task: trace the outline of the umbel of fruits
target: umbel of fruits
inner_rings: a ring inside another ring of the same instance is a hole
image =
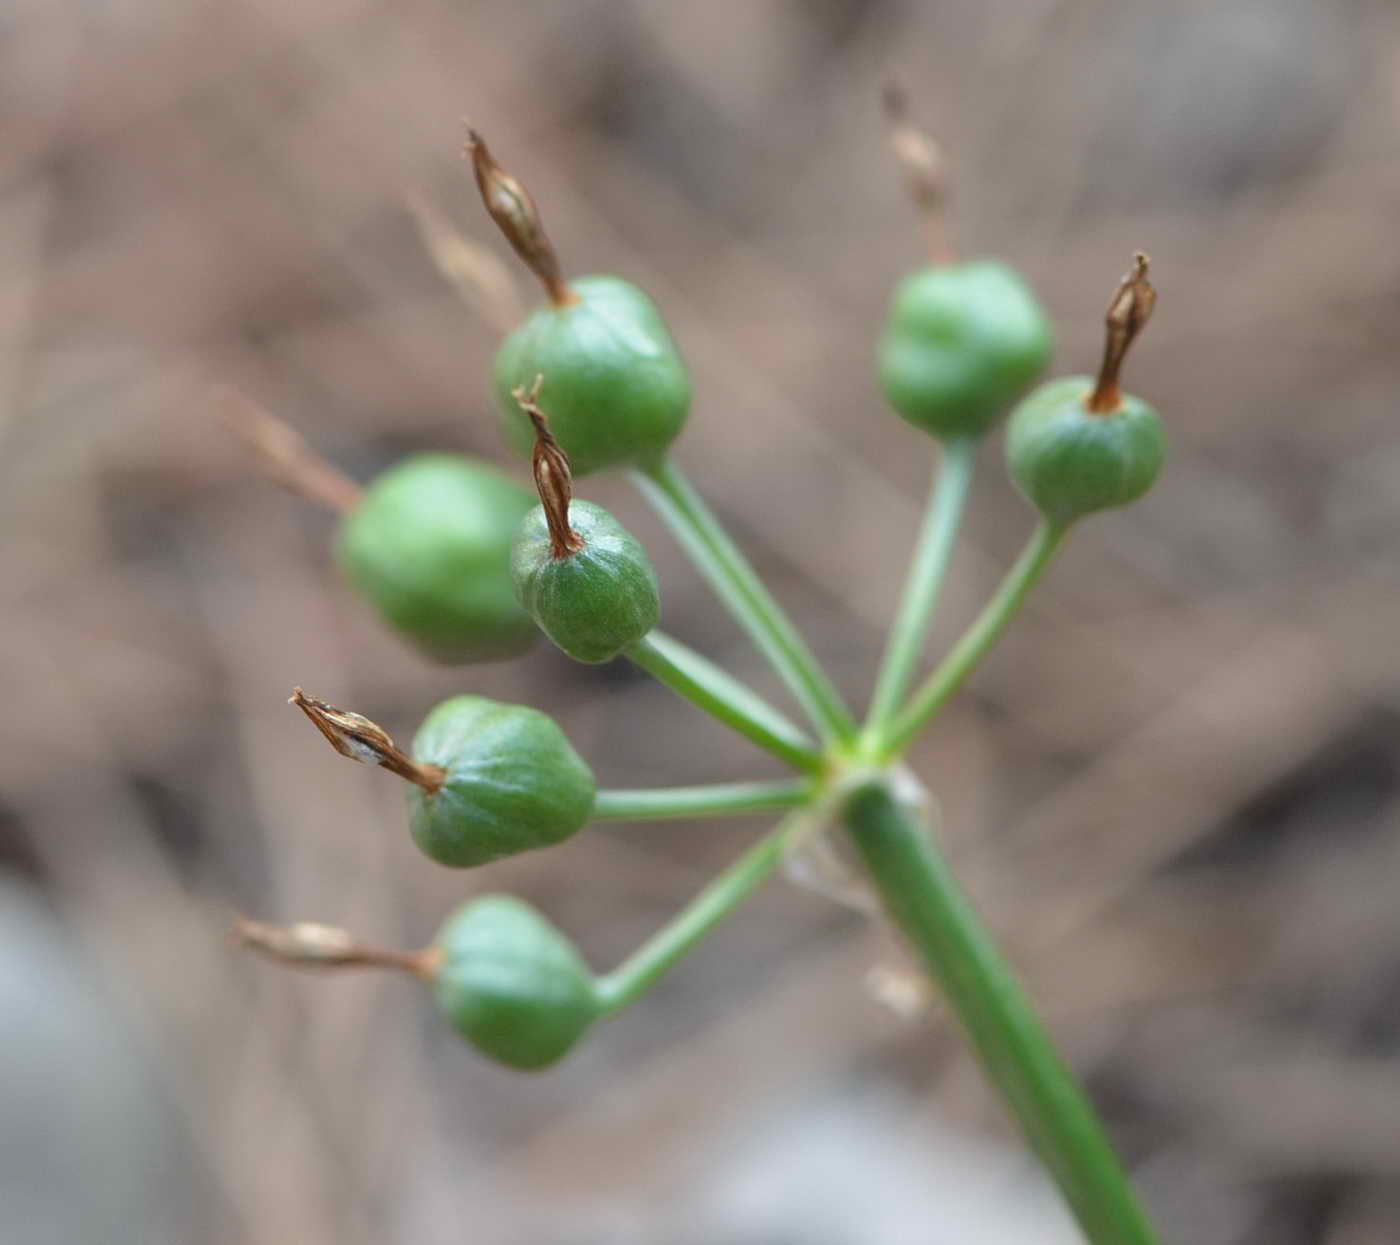
[[[942,440],[981,436],[1025,391],[1047,367],[1053,347],[1050,325],[1033,294],[1013,270],[996,261],[982,260],[927,267],[905,278],[896,289],[878,352],[878,374],[887,401],[905,420]]]
[[[340,754],[386,768],[413,784],[408,796],[410,827],[415,843],[430,859],[451,867],[469,867],[563,841],[581,829],[591,815],[596,789],[593,774],[552,719],[534,708],[500,703],[480,696],[462,695],[442,702],[431,711],[416,734],[411,756],[399,749],[383,729],[362,716],[335,708],[296,689],[292,698]]]
[[[656,576],[643,546],[603,508],[587,502],[572,502],[570,464],[552,435],[548,420],[536,402],[538,383],[530,394],[518,389],[514,395],[536,430],[533,470],[542,504],[527,514],[517,534],[512,556],[512,571],[517,598],[549,638],[567,655],[584,663],[608,662],[651,631],[659,619],[659,597]]]
[[[455,454],[435,453],[411,457],[377,477],[343,521],[338,556],[348,578],[386,620],[417,649],[434,660],[449,663],[494,661],[523,653],[535,639],[535,628],[515,599],[510,578],[510,550],[516,529],[532,502],[527,491],[485,463]]]
[[[462,1036],[495,1061],[520,1069],[538,1069],[553,1063],[569,1051],[599,1013],[593,977],[572,942],[528,904],[507,895],[488,895],[467,903],[450,916],[436,936],[435,990],[438,1006]]]
[[[468,142],[478,186],[487,209],[520,256],[542,282],[549,300],[506,339],[496,357],[493,378],[506,439],[522,454],[530,453],[535,433],[512,395],[542,373],[549,378],[552,429],[579,477],[614,466],[645,465],[659,460],[684,426],[691,398],[688,375],[666,325],[646,293],[616,276],[596,275],[565,282],[533,201],[520,182],[497,165],[481,137],[471,131]]]
[[[1160,472],[1166,447],[1158,414],[1141,399],[1122,393],[1118,381],[1127,349],[1150,316],[1156,297],[1148,278],[1148,257],[1138,252],[1131,272],[1124,278],[1109,305],[1104,358],[1097,380],[1081,375],[1048,382],[1024,400],[1011,417],[1006,451],[1010,472],[1021,491],[1050,523],[1062,526],[1095,511],[1128,504],[1147,492]]]

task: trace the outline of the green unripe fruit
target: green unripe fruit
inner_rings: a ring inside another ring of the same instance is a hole
[[[503,344],[495,361],[495,387],[507,440],[521,453],[530,453],[535,433],[511,394],[516,388],[527,387],[542,374],[552,429],[578,477],[618,465],[648,464],[660,458],[681,430],[689,410],[690,382],[675,345],[653,302],[636,286],[613,276],[590,276],[573,281],[569,288],[577,300],[565,305],[547,305],[534,312]]]
[[[1088,410],[1087,402],[1095,384],[1091,377],[1062,378],[1044,385],[1022,402],[1011,418],[1006,449],[1009,470],[1021,491],[1051,523],[1064,524],[1098,510],[1125,505],[1146,493],[1160,472],[1165,453],[1165,439],[1159,418],[1153,409],[1136,397],[1121,395],[1117,409],[1101,414]]]
[[[435,941],[441,956],[436,975],[436,999],[441,1010],[464,1037],[490,1058],[519,1069],[539,1069],[565,1056],[599,1013],[592,975],[572,943],[530,906],[510,896],[488,895],[464,905],[448,919]]]
[[[985,260],[926,268],[906,278],[897,288],[878,352],[879,379],[888,402],[905,420],[941,439],[981,436],[1019,398],[1047,366],[1054,346],[1050,326],[1034,295],[1011,269],[998,262]]]
[[[570,657],[585,663],[602,663],[612,659],[656,627],[660,611],[657,578],[644,547],[604,509],[588,502],[574,501],[567,512],[568,521],[582,546],[563,557],[555,557],[546,510],[540,505],[526,516],[518,533],[511,560],[517,598],[551,640]]]
[[[397,631],[424,654],[442,663],[490,662],[523,653],[535,639],[535,626],[515,599],[510,576],[510,548],[520,521],[533,502],[528,492],[486,464],[455,454],[424,454],[407,459],[375,479],[343,524],[338,557],[350,581]]]
[[[471,867],[524,851],[549,846],[570,837],[586,823],[593,806],[595,787],[593,774],[552,719],[537,710],[468,695],[445,700],[431,711],[415,737],[412,756],[419,767],[435,767],[443,772],[442,782],[434,792],[415,787],[409,794],[411,832],[417,845],[429,858],[450,867]]]

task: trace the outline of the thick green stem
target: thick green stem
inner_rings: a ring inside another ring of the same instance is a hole
[[[683,819],[727,815],[739,815],[791,807],[807,802],[815,789],[811,779],[780,781],[759,781],[654,789],[602,789],[597,792],[592,814],[593,820],[618,821]]]
[[[627,657],[672,690],[765,749],[801,771],[815,772],[823,768],[823,759],[806,735],[794,724],[718,666],[675,639],[655,630],[624,651]]]
[[[976,458],[977,442],[970,437],[950,442],[943,448],[941,465],[934,482],[899,607],[888,641],[866,725],[873,734],[878,733],[899,708],[920,656],[965,507]]]
[[[1019,610],[1027,594],[1043,574],[1063,540],[1067,527],[1041,523],[985,608],[890,726],[875,739],[874,754],[883,761],[898,756],[960,687],[992,647]]]
[[[672,461],[666,459],[655,467],[633,472],[634,481],[655,508],[710,585],[793,692],[814,725],[836,740],[850,741],[856,728],[850,713],[790,620],[768,591],[740,550],[735,546],[714,515]]]
[[[811,817],[819,814],[812,808],[800,808],[787,815],[777,827],[711,881],[679,915],[650,939],[616,969],[598,979],[596,989],[602,1013],[615,1014],[643,995],[663,974],[691,950],[743,900],[770,877],[782,861],[790,837]]]
[[[1091,1245],[1156,1245],[1157,1240],[1093,1111],[1041,1025],[1009,967],[1003,960],[915,813],[898,803],[882,782],[860,788],[846,804],[845,821],[855,845],[893,917],[917,951],[967,1033],[989,1078],[995,1083],[1064,1196]]]

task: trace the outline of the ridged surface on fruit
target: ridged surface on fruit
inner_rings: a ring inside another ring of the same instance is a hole
[[[1009,470],[1021,491],[1046,518],[1055,523],[1066,523],[1095,511],[1128,504],[1148,492],[1160,471],[1165,455],[1165,440],[1159,417],[1151,407],[1135,397],[1124,395],[1118,410],[1105,414],[1090,413],[1085,404],[1095,382],[1081,375],[1049,382],[1031,395],[1014,411],[1008,431],[1007,456]]]
[[[339,540],[339,559],[348,578],[390,625],[425,656],[450,664],[499,660],[523,653],[535,639],[537,629],[515,599],[510,574],[510,549],[519,524],[532,505],[531,494],[489,465],[455,454],[428,454],[412,457],[383,473],[367,488],[359,506],[346,517]]]
[[[453,867],[470,867],[565,840],[587,823],[596,791],[592,773],[552,718],[532,708],[501,703],[477,696],[461,696],[442,702],[428,716],[414,739],[413,756],[419,764],[439,766],[447,775],[441,788],[431,795],[416,787],[409,794],[411,831],[419,848],[434,861]]]
[[[552,641],[569,656],[581,662],[599,663],[611,660],[658,625],[660,609],[656,574],[642,545],[604,509],[588,502],[574,501],[569,510],[570,527],[584,541],[582,549],[561,560],[553,557],[544,507],[537,507],[524,518],[513,549],[512,570],[518,599]]]
[[[890,405],[907,421],[942,439],[982,435],[1022,395],[1048,365],[1054,345],[1050,326],[1034,295],[1016,273],[1000,262],[983,260],[928,268],[909,276],[897,287],[878,353],[879,381]]]
[[[488,1057],[518,1069],[539,1069],[555,1062],[570,1050],[598,1014],[593,977],[572,943],[529,905],[511,896],[487,895],[462,906],[446,921],[435,942],[443,955],[435,983],[439,1008],[467,1040]]]
[[[536,376],[545,377],[539,400],[577,478],[610,467],[657,462],[683,427],[692,395],[686,370],[664,321],[649,297],[634,285],[613,276],[589,276],[570,282],[579,301],[566,307],[540,307],[504,342],[495,360],[495,390],[507,440],[518,452],[528,455],[534,443],[534,431],[511,394],[516,387],[531,387]]]

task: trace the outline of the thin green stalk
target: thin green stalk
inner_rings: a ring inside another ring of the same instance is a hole
[[[875,741],[875,754],[884,761],[899,755],[960,687],[992,647],[1019,610],[1027,594],[1043,574],[1069,529],[1042,521],[984,609],[889,727]]]
[[[788,814],[777,827],[711,881],[679,915],[654,935],[616,969],[598,979],[596,989],[602,1013],[611,1015],[625,1008],[646,992],[663,974],[691,950],[742,901],[770,877],[782,861],[790,836],[817,812],[806,806]]]
[[[626,656],[673,691],[739,732],[751,741],[800,770],[813,773],[823,768],[823,759],[806,735],[795,725],[725,671],[672,637],[655,630],[624,651]]]
[[[632,472],[634,480],[720,598],[790,688],[814,725],[826,735],[847,742],[854,736],[856,723],[799,633],[704,502],[673,462],[668,459],[649,469]]]
[[[616,821],[683,819],[725,815],[739,815],[790,807],[807,802],[815,787],[810,779],[797,780],[739,782],[698,786],[650,789],[602,789],[597,792],[592,815],[595,820]]]
[[[975,463],[977,441],[969,437],[949,442],[943,449],[941,463],[931,490],[922,526],[895,621],[891,630],[867,719],[867,729],[875,736],[898,709],[912,677],[923,646],[964,511]]]
[[[860,788],[846,805],[844,821],[893,918],[913,945],[967,1033],[988,1076],[995,1083],[1064,1196],[1091,1245],[1156,1245],[1157,1240],[1094,1112],[1060,1058],[1009,967],[1000,956],[973,909],[914,813],[897,803],[883,782]]]

